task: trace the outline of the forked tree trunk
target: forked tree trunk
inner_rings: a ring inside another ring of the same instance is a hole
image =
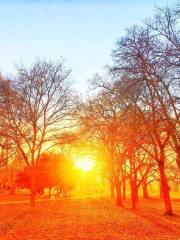
[[[35,203],[36,191],[36,177],[35,170],[32,166],[31,171],[31,190],[30,201],[30,205],[33,209],[35,207]]]
[[[167,179],[164,169],[164,165],[162,164],[158,164],[160,175],[162,187],[163,193],[163,197],[165,208],[165,214],[168,215],[172,215],[172,208],[171,201],[169,193],[170,189],[168,185]]]

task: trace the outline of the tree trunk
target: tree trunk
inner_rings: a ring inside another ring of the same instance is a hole
[[[49,186],[49,194],[48,194],[50,198],[51,196],[51,186]]]
[[[44,187],[42,187],[41,190],[41,195],[44,195]]]
[[[160,175],[161,179],[163,194],[164,203],[165,207],[165,214],[168,215],[172,215],[172,208],[171,201],[169,193],[170,188],[169,188],[166,175],[165,176],[164,165],[162,164],[158,164],[159,168]]]
[[[10,190],[9,193],[10,195],[14,195],[15,193],[15,174],[13,170],[10,170],[9,175]]]
[[[56,190],[56,196],[59,196],[60,192],[59,194],[59,187],[57,187]]]
[[[120,181],[119,181],[118,177],[115,176],[114,178],[115,182],[116,196],[116,205],[120,207],[123,206],[122,200],[121,185]]]
[[[134,209],[136,209],[136,204],[138,200],[138,187],[136,183],[132,180],[130,184],[131,184],[131,193],[132,207]]]
[[[160,182],[159,191],[160,199],[163,199],[163,186],[160,178]]]
[[[33,168],[31,168],[31,192],[30,201],[30,205],[33,209],[35,207],[35,203],[36,189],[36,180],[35,169]]]
[[[143,181],[142,185],[143,191],[143,198],[147,198],[145,199],[149,198],[147,186],[147,182],[146,177]]]
[[[123,200],[126,200],[126,180],[124,178],[123,183]]]
[[[110,181],[111,194],[111,198],[114,198],[115,196],[115,188],[114,190],[115,186],[114,188],[114,182],[112,178]]]
[[[15,183],[11,183],[9,194],[11,195],[15,195]]]

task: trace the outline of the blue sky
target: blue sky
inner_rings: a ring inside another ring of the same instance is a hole
[[[66,65],[72,69],[72,77],[76,80],[78,89],[83,93],[86,88],[86,80],[92,76],[95,72],[102,72],[105,65],[111,63],[111,59],[110,55],[112,50],[115,46],[116,41],[123,33],[126,27],[139,23],[146,18],[152,16],[155,4],[161,6],[174,2],[170,0],[106,0],[32,0],[0,0],[0,67],[0,71],[4,74],[14,74],[16,69],[16,65],[23,63],[28,65],[33,62],[36,57],[56,60],[62,56],[66,59]]]

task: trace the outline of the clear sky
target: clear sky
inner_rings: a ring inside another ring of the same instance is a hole
[[[134,24],[139,23],[144,19],[153,15],[154,5],[162,6],[174,2],[170,0],[4,0],[0,0],[0,71],[4,74],[11,74],[15,72],[15,66],[20,63],[29,64],[37,57],[53,60],[57,60],[61,56],[65,57],[67,66],[72,68],[72,75],[75,79],[77,83],[77,87],[82,93],[86,87],[86,80],[91,77],[94,73],[103,71],[103,67],[111,62],[110,54],[115,45],[117,39],[122,35],[125,28]]]

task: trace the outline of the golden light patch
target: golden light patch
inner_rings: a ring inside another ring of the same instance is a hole
[[[87,156],[85,156],[78,158],[75,162],[75,167],[85,172],[87,172],[92,171],[95,165],[95,163],[93,159],[91,157]]]

